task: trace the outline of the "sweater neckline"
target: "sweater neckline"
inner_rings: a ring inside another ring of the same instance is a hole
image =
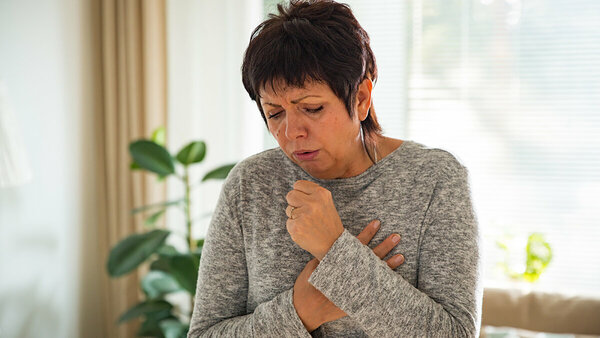
[[[328,179],[323,179],[315,178],[295,163],[291,161],[283,151],[279,147],[279,150],[286,160],[301,171],[306,176],[308,180],[312,181],[326,188],[333,189],[340,187],[361,187],[364,185],[369,183],[383,171],[390,166],[393,166],[397,159],[403,155],[403,153],[415,142],[408,140],[403,140],[402,144],[382,159],[368,168],[363,172],[355,176],[346,178]]]

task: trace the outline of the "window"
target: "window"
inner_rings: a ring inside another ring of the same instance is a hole
[[[484,238],[486,276],[489,283],[499,279],[493,272],[494,263],[501,258],[495,250],[495,240],[506,232],[513,234],[524,243],[529,232],[542,232],[553,247],[554,259],[536,287],[549,290],[591,293],[598,293],[600,282],[600,250],[596,244],[600,241],[600,213],[595,210],[595,199],[600,193],[600,4],[594,1],[539,0],[535,1],[503,0],[460,0],[428,1],[416,0],[410,2],[407,25],[410,38],[408,53],[407,137],[429,145],[442,147],[455,153],[470,170],[473,196]]]
[[[483,235],[486,286],[501,284],[504,278],[493,268],[502,258],[494,243],[505,234],[511,234],[524,245],[527,235],[533,232],[542,232],[553,248],[554,259],[535,287],[543,290],[595,294],[600,294],[600,216],[596,199],[600,192],[600,2],[592,0],[414,0],[407,1],[347,0],[359,21],[370,35],[380,74],[374,93],[376,111],[387,136],[412,140],[451,151],[469,169],[474,203]],[[264,5],[267,12],[272,12],[277,1],[267,0]]]

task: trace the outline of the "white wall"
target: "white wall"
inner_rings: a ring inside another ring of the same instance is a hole
[[[5,82],[16,117],[23,133],[23,138],[33,173],[33,180],[24,186],[0,190],[0,337],[102,337],[99,275],[104,269],[96,264],[96,225],[94,180],[95,150],[94,138],[98,130],[94,124],[93,118],[99,91],[97,74],[92,71],[97,64],[98,42],[92,30],[94,22],[92,0],[0,0],[0,77]]]
[[[168,146],[173,153],[192,140],[204,140],[207,144],[207,155],[205,161],[192,171],[193,182],[198,181],[207,171],[223,164],[235,162],[264,149],[264,135],[266,128],[257,108],[243,88],[241,77],[241,67],[243,55],[253,29],[263,20],[263,0],[225,0],[219,1],[169,0],[167,4],[167,23],[169,94]],[[220,182],[208,182],[201,186],[197,193],[192,195],[192,215],[204,215],[213,210],[220,190]],[[184,221],[180,212],[167,213],[168,225],[173,228],[183,228]],[[194,233],[196,237],[204,237],[210,217],[199,218]],[[175,181],[169,183],[169,198],[174,199],[182,196],[183,192],[179,183]]]

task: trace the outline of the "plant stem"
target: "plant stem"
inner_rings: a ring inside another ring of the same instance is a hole
[[[190,184],[188,166],[185,166],[184,182],[185,184],[185,209],[187,228],[187,241],[189,245],[190,253],[194,252],[196,249],[196,243],[193,239],[192,232],[191,204],[190,201]],[[193,293],[190,300],[190,321],[192,314],[194,307],[194,299],[195,297]]]
[[[190,187],[188,167],[186,165],[185,170],[184,178],[185,184],[185,204],[187,231],[187,239],[189,246],[190,252],[196,251],[196,244],[192,237],[192,223],[191,214],[190,191]]]

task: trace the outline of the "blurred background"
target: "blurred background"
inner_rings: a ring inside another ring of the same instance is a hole
[[[122,238],[145,229],[143,216],[130,214],[132,208],[181,196],[183,189],[172,177],[158,183],[155,175],[131,171],[128,142],[149,136],[158,127],[165,126],[165,147],[174,152],[194,139],[206,141],[206,159],[188,173],[196,181],[210,169],[276,146],[241,82],[240,63],[252,29],[276,8],[276,0],[0,0],[0,337],[135,337],[138,321],[117,325],[118,316],[140,300],[139,282],[147,267],[127,277],[111,279],[105,270],[109,251]],[[473,199],[481,229],[484,251],[485,288],[555,293],[570,297],[600,298],[600,215],[597,199],[600,194],[600,2],[593,0],[346,0],[369,35],[380,73],[373,94],[377,114],[387,136],[414,141],[450,151],[469,169]],[[210,180],[192,193],[195,238],[204,236],[222,183]],[[534,284],[514,277],[529,267],[527,258],[549,254],[525,250],[530,234],[540,234],[551,249],[551,261]],[[170,210],[156,224],[173,232],[183,231],[184,215]],[[189,301],[180,294],[182,307]],[[172,237],[172,246],[182,245]]]

